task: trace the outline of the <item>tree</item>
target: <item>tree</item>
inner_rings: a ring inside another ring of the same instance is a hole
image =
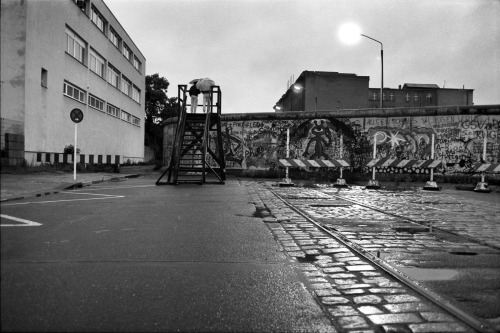
[[[153,149],[154,152],[155,160],[162,161],[163,157],[163,121],[171,117],[176,117],[178,114],[178,105],[177,98],[168,98],[167,93],[169,85],[169,81],[157,73],[155,74],[146,76],[145,107],[145,144]]]

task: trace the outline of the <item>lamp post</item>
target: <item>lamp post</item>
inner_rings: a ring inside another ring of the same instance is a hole
[[[362,36],[372,40],[380,44],[381,48],[381,78],[380,97],[380,107],[382,110],[383,106],[383,84],[384,80],[383,69],[383,43],[373,38],[363,34],[359,34]]]

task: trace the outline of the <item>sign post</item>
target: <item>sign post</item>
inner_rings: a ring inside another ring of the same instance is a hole
[[[83,113],[80,109],[76,108],[70,112],[70,117],[71,119],[75,124],[74,147],[73,155],[74,173],[74,180],[76,180],[76,176],[77,146],[77,124],[81,122],[83,119]]]

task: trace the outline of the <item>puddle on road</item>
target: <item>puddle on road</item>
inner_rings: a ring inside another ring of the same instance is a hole
[[[458,271],[450,269],[439,269],[427,268],[405,267],[401,267],[397,266],[396,268],[411,278],[418,281],[437,281],[450,280],[454,278],[454,277],[458,275]]]

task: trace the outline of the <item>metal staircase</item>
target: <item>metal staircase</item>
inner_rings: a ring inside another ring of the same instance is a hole
[[[156,185],[174,185],[182,183],[196,183],[200,184],[209,183],[225,184],[225,162],[223,150],[221,130],[221,92],[219,86],[212,86],[210,93],[210,101],[206,115],[205,113],[197,114],[187,113],[187,90],[187,85],[178,85],[179,114],[175,138],[173,146],[171,158],[169,166],[156,182]],[[167,182],[161,180],[168,172]]]

